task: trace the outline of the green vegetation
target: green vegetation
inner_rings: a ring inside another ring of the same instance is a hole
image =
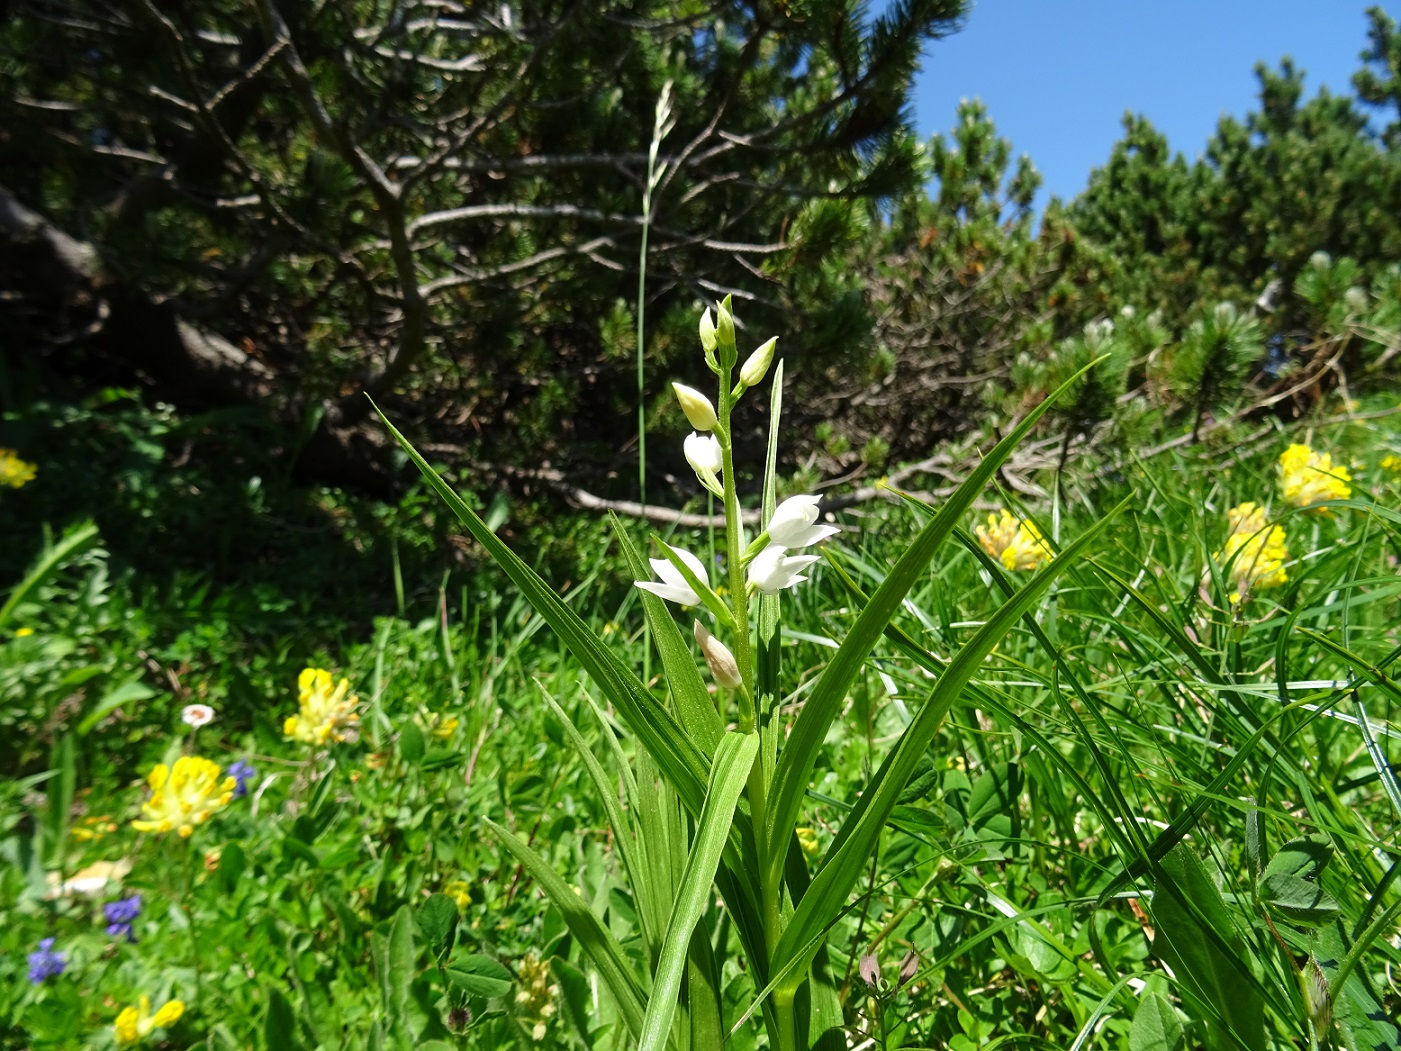
[[[1401,788],[1395,769],[1401,651],[1401,226],[1401,29],[1374,9],[1355,97],[1304,97],[1299,70],[1262,67],[1260,111],[1221,125],[1203,160],[1188,165],[1140,115],[1081,198],[1030,212],[1039,177],[973,101],[951,134],[919,148],[901,115],[921,45],[958,26],[957,0],[909,0],[872,19],[853,2],[480,5],[141,0],[109,9],[56,0],[0,16],[0,522],[0,1047],[245,1049],[576,1048],[706,1051],[1045,1047],[1123,1051],[1389,1050],[1401,1044]]]

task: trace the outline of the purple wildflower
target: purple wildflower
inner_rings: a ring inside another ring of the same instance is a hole
[[[246,796],[248,782],[252,780],[256,775],[255,767],[240,758],[227,767],[227,775],[235,778],[236,784],[233,794],[235,798]]]
[[[138,893],[129,897],[108,903],[104,907],[104,917],[109,922],[105,932],[113,938],[125,936],[129,941],[136,941],[133,931],[133,924],[141,912],[141,898]]]
[[[40,985],[49,978],[62,974],[66,966],[65,954],[53,952],[52,948],[56,938],[48,937],[40,941],[38,950],[28,954],[29,980],[34,985]]]

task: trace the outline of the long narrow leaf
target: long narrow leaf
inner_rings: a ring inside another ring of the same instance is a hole
[[[774,953],[775,969],[784,968],[799,955],[845,906],[848,895],[864,871],[879,836],[904,787],[952,704],[990,651],[1049,588],[1096,541],[1111,521],[1133,501],[1131,495],[1046,565],[994,614],[955,656],[862,795],[836,837],[823,864],[779,940]],[[788,989],[795,989],[803,976],[801,967],[788,977]]]
[[[485,817],[484,822],[538,884],[562,915],[566,926],[593,963],[616,1002],[631,1033],[636,1036],[640,1033],[644,1012],[644,998],[635,976],[626,963],[620,946],[576,892],[557,875],[545,859],[508,830]]]
[[[779,757],[769,801],[767,834],[763,838],[768,847],[767,870],[776,877],[786,846],[787,834],[795,826],[801,803],[826,734],[859,670],[914,583],[922,576],[932,558],[1000,466],[1046,410],[1087,370],[1083,369],[1035,409],[988,454],[905,551],[848,632],[804,706]]]
[[[685,968],[691,935],[705,908],[740,794],[743,790],[758,749],[757,734],[726,733],[717,746],[708,791],[677,894],[661,952],[638,1046],[639,1051],[660,1051],[666,1044]]]
[[[656,703],[636,676],[596,637],[586,623],[555,594],[554,590],[513,552],[447,484],[377,407],[381,420],[431,486],[537,610],[613,702],[671,782],[690,813],[699,814],[705,795],[705,760],[699,748],[664,709]]]

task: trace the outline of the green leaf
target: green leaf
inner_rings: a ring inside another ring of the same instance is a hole
[[[1260,896],[1272,909],[1277,911],[1285,918],[1299,924],[1316,925],[1326,921],[1336,915],[1339,910],[1338,902],[1314,882],[1288,872],[1267,873],[1261,882]]]
[[[429,949],[435,957],[441,957],[451,950],[455,936],[458,918],[457,905],[446,894],[434,893],[419,906],[416,916],[418,927],[425,937]]]
[[[147,699],[156,695],[157,691],[142,683],[137,679],[131,679],[114,688],[103,696],[91,712],[80,721],[76,728],[77,736],[85,736],[107,715],[117,708],[124,704]]]
[[[937,551],[1012,451],[1050,406],[1086,369],[1082,370],[1030,412],[1012,432],[998,444],[957,489],[899,559],[848,632],[798,715],[779,758],[770,794],[766,835],[768,857],[762,860],[771,876],[777,879],[788,837],[795,825],[822,744],[858,673],[915,582],[922,577]]]
[[[12,590],[8,599],[0,608],[0,629],[4,628],[16,608],[68,559],[75,558],[98,541],[98,529],[90,520],[68,528],[58,542],[46,548],[34,566],[22,581]]]
[[[388,1035],[403,1048],[413,1047],[413,1035],[410,1030],[409,1008],[412,984],[416,974],[416,957],[413,934],[414,919],[409,905],[403,905],[396,913],[390,927],[384,959],[385,968],[381,975],[381,992]]]
[[[446,969],[450,982],[469,995],[490,999],[508,996],[513,984],[512,975],[508,970],[492,958],[482,955],[470,955],[452,960]]]
[[[1280,874],[1292,875],[1307,880],[1315,879],[1327,865],[1332,856],[1334,848],[1330,837],[1325,834],[1314,834],[1286,842],[1271,859],[1265,869],[1265,877]]]
[[[1263,1051],[1265,1044],[1263,1002],[1258,983],[1245,960],[1243,945],[1217,888],[1193,850],[1185,843],[1179,843],[1161,861],[1162,878],[1156,881],[1150,910],[1158,933],[1153,945],[1154,953],[1173,969],[1185,1000],[1196,1007],[1212,1025],[1228,1027],[1243,1046],[1253,1051]],[[1209,1043],[1223,1044],[1221,1035]]]
[[[1181,1051],[1185,1041],[1184,1030],[1175,1010],[1165,998],[1155,993],[1149,993],[1141,998],[1132,1022],[1129,1039],[1130,1051]]]
[[[562,915],[571,933],[593,963],[617,1004],[629,1031],[636,1037],[640,1033],[644,1014],[643,996],[635,976],[625,961],[624,953],[614,937],[602,924],[577,893],[556,874],[547,861],[504,827],[486,818],[482,820],[538,884]]]
[[[721,625],[733,629],[735,623],[731,612],[719,595],[696,575],[690,566],[683,561],[674,549],[658,535],[653,533],[651,539],[666,559],[679,573]]]
[[[400,755],[408,763],[416,765],[423,759],[425,752],[425,739],[422,731],[414,721],[410,720],[405,722],[401,729],[398,744]]]
[[[618,709],[676,790],[690,813],[699,814],[705,795],[706,765],[703,753],[662,706],[658,705],[634,673],[596,637],[586,623],[558,597],[553,588],[520,559],[443,480],[376,406],[385,426],[432,487],[532,605]]]
[[[458,750],[446,748],[427,749],[419,765],[424,772],[431,772],[450,768],[462,765],[466,760],[466,756]]]
[[[268,987],[266,991],[268,1002],[268,1008],[264,1026],[264,1041],[267,1051],[297,1051],[299,1046],[296,1036],[296,1027],[294,1015],[291,1007],[283,993],[275,987]]]
[[[1099,538],[1112,520],[1133,501],[1131,495],[1044,566],[972,636],[950,663],[866,788],[838,833],[810,887],[797,906],[773,953],[774,973],[810,959],[821,941],[821,933],[844,909],[848,895],[867,868],[869,859],[885,824],[950,707],[991,650],[1034,605],[1060,575],[1071,567]],[[799,966],[790,971],[781,990],[793,991],[801,981],[805,967]]]
[[[57,773],[49,780],[46,815],[49,834],[49,862],[52,867],[60,867],[76,785],[76,760],[74,734],[64,734],[51,751],[50,765]]]
[[[758,734],[726,733],[717,746],[707,794],[684,869],[657,964],[651,994],[638,1043],[638,1051],[661,1051],[666,1046],[681,987],[691,936],[713,892],[711,888],[727,839],[737,802],[745,786],[758,749]]]

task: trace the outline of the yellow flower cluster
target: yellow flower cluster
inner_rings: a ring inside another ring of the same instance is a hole
[[[1389,454],[1380,461],[1380,466],[1385,470],[1396,472],[1401,472],[1401,457],[1393,454]]]
[[[821,844],[815,829],[808,827],[799,827],[794,830],[804,854],[812,858],[818,857],[821,849]]]
[[[317,746],[323,746],[329,741],[342,742],[357,739],[359,718],[355,710],[359,697],[349,693],[349,682],[343,678],[333,686],[331,674],[325,670],[317,668],[306,668],[299,675],[299,714],[288,717],[284,723],[284,736]]]
[[[453,736],[460,724],[460,720],[457,716],[445,713],[429,713],[429,719],[430,729],[433,736],[440,739],[447,739]]]
[[[443,889],[443,893],[454,901],[459,910],[466,909],[471,901],[469,885],[465,881],[457,880],[448,883]]]
[[[189,837],[195,827],[226,806],[232,798],[237,780],[231,776],[220,779],[220,767],[212,761],[196,756],[182,756],[176,760],[172,768],[160,763],[149,773],[148,782],[153,795],[142,806],[143,818],[132,821],[132,827],[143,832],[165,833],[175,828],[182,837]]]
[[[22,488],[36,477],[36,466],[20,458],[13,450],[0,448],[0,485],[16,489]]]
[[[1036,525],[1032,522],[1018,519],[1005,509],[1000,509],[1000,515],[989,514],[986,526],[978,525],[975,531],[985,551],[993,557],[998,559],[1007,570],[1035,570],[1043,561],[1052,558],[1053,554]]]
[[[1288,581],[1284,563],[1289,557],[1284,529],[1278,525],[1269,525],[1264,510],[1251,501],[1228,510],[1230,529],[1223,549],[1214,556],[1216,563],[1229,574],[1234,589],[1230,596],[1231,604],[1239,605],[1254,590],[1276,587]]]
[[[1314,452],[1307,444],[1293,443],[1281,455],[1279,461],[1280,482],[1284,499],[1295,506],[1306,508],[1328,500],[1347,499],[1351,493],[1351,476],[1346,466],[1333,464],[1331,454]]]
[[[153,1016],[150,1012],[150,998],[142,994],[139,999],[139,1007],[127,1006],[119,1014],[113,1025],[117,1047],[129,1047],[142,1041],[155,1029],[173,1025],[184,1014],[185,1006],[181,1000],[172,1000],[162,1005]]]
[[[559,994],[559,987],[550,981],[548,961],[540,959],[532,951],[521,960],[519,971],[520,987],[515,998],[516,1004],[520,1007],[524,1023],[530,1027],[532,1039],[538,1042],[545,1038],[549,1021],[556,1011],[554,1000]]]

